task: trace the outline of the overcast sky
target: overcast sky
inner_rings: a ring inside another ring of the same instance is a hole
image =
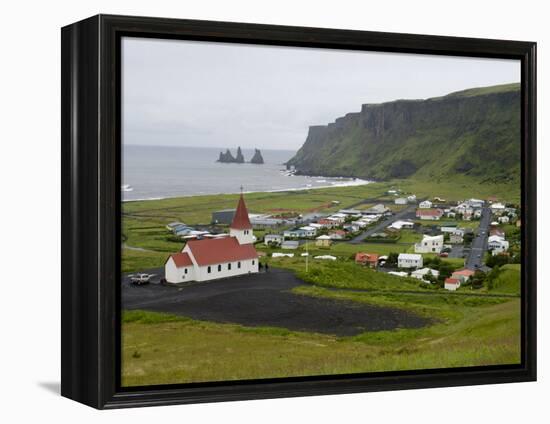
[[[128,144],[224,147],[249,147],[297,150],[304,142],[310,125],[326,124],[347,113],[359,111],[363,103],[377,103],[399,99],[429,98],[468,88],[520,81],[520,61],[331,50],[132,38],[125,38],[123,42],[122,67],[123,91],[123,142]]]

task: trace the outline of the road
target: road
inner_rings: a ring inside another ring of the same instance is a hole
[[[408,206],[404,209],[398,212],[384,220],[381,221],[374,226],[357,236],[352,239],[349,243],[357,244],[362,242],[373,234],[378,232],[382,232],[385,228],[394,222],[401,219],[405,219],[407,216],[415,211],[417,206],[416,203]]]
[[[466,261],[466,268],[473,270],[482,265],[484,259],[484,255],[487,250],[487,246],[489,231],[489,227],[491,220],[491,209],[485,206],[482,210],[482,214],[480,219],[480,223],[470,249],[470,253]]]

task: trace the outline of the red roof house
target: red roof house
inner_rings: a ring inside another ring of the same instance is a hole
[[[443,210],[439,209],[435,209],[431,208],[433,209],[417,209],[416,212],[416,216],[421,219],[439,220],[443,214],[444,212]]]
[[[365,253],[361,252],[356,254],[355,258],[355,262],[359,264],[365,265],[371,267],[376,267],[378,263],[379,257],[379,255],[374,253]]]

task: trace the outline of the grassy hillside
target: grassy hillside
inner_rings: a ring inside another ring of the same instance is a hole
[[[328,125],[311,127],[305,143],[289,163],[305,174],[335,176],[353,176],[383,180],[414,177],[418,180],[449,179],[459,177],[482,183],[515,183],[519,182],[520,160],[520,84],[508,84],[500,86],[476,88],[426,100],[401,100],[380,104],[364,104],[360,113],[351,113]]]

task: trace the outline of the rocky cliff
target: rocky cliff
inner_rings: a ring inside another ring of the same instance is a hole
[[[302,174],[332,176],[350,176],[381,180],[410,177],[439,178],[462,174],[473,176],[482,181],[504,182],[519,179],[520,163],[520,87],[518,83],[499,86],[479,88],[454,93],[441,97],[424,100],[400,100],[379,104],[364,104],[360,112],[348,114],[327,125],[310,127],[306,141],[297,153],[286,165],[296,167],[297,172]]]
[[[244,163],[245,161],[240,147],[238,147],[236,157],[234,157],[229,149],[227,149],[225,153],[221,152],[220,153],[217,162],[226,163]]]
[[[264,164],[264,161],[261,153],[259,149],[255,149],[255,152],[250,162],[256,164]]]

